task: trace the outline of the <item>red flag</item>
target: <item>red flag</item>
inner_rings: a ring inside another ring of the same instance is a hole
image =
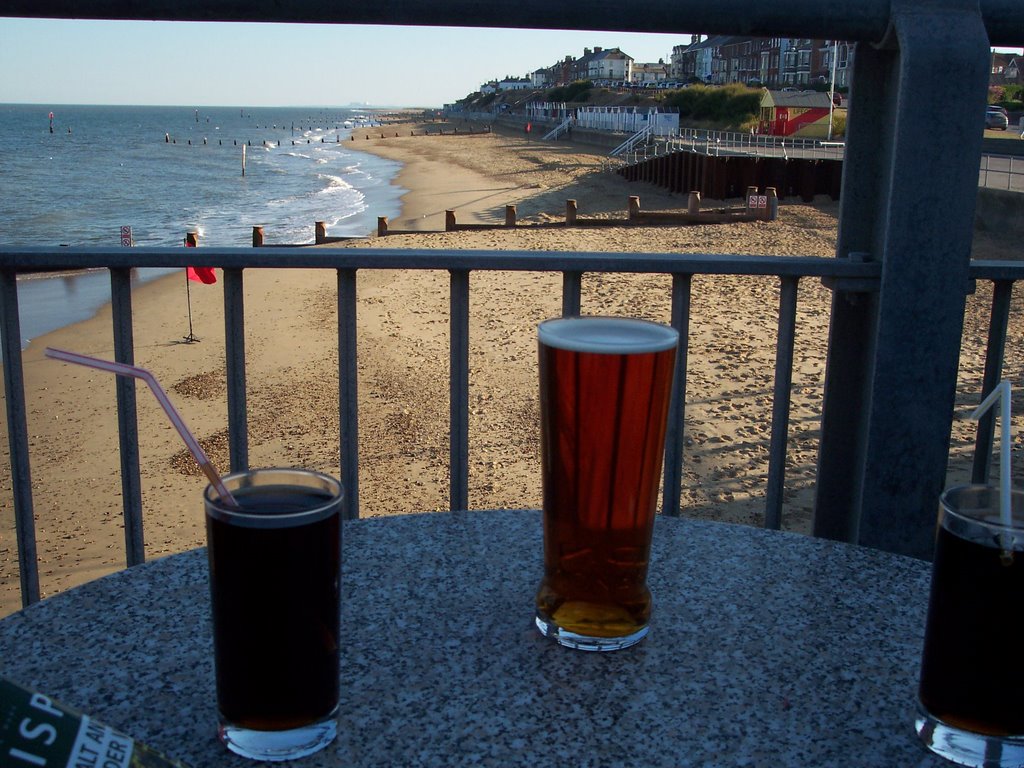
[[[187,267],[187,275],[188,279],[206,284],[213,284],[217,282],[217,278],[213,268],[209,267]]]

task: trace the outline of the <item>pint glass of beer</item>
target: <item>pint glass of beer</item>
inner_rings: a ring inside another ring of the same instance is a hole
[[[1019,659],[1021,610],[1024,599],[1024,492],[1012,490],[1009,525],[1002,517],[998,487],[975,485],[952,488],[942,493],[920,679],[917,733],[931,750],[958,764],[992,768],[1024,765],[1024,668]]]
[[[314,753],[336,737],[339,698],[340,534],[341,483],[320,473],[290,469],[268,469],[235,473],[222,479],[241,509],[224,506],[212,485],[204,493],[206,515],[220,740],[233,752],[257,760],[288,760]]]
[[[544,540],[544,576],[536,596],[536,624],[541,633],[570,648],[597,651],[619,650],[639,642],[647,633],[652,601],[646,579],[678,338],[676,329],[651,322],[625,318],[575,317],[545,321],[539,325],[539,348]]]

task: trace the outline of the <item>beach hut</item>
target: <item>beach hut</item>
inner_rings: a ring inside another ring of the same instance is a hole
[[[766,90],[761,100],[759,130],[761,134],[818,138],[827,138],[830,115],[830,99],[828,93],[813,91],[778,91]]]

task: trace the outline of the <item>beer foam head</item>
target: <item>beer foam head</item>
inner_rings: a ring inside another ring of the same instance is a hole
[[[639,319],[607,317],[571,317],[549,320],[541,323],[538,328],[539,341],[547,346],[578,352],[612,354],[634,354],[659,352],[675,347],[678,342],[678,332],[672,327]]]

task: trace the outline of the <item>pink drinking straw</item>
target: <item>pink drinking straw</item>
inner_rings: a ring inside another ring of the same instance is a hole
[[[179,433],[201,469],[217,492],[224,505],[237,510],[239,506],[196,439],[185,424],[182,418],[153,374],[149,371],[140,367],[101,359],[73,352],[47,347],[43,353],[50,358],[94,368],[119,375],[129,376],[140,379],[147,384]]]

